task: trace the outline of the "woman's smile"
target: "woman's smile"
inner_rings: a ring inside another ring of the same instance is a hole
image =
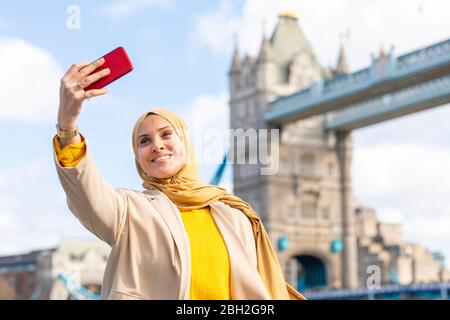
[[[171,161],[172,155],[170,154],[162,156],[156,158],[152,160],[151,161],[155,163],[165,163],[169,161],[170,159]]]

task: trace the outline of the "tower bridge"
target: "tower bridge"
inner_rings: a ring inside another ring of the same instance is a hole
[[[373,213],[356,200],[353,193],[351,172],[352,158],[352,131],[356,129],[450,103],[450,39],[397,56],[392,49],[372,57],[371,65],[356,72],[349,72],[344,47],[340,49],[338,63],[335,68],[327,68],[320,65],[307,38],[301,29],[297,16],[283,12],[271,36],[263,36],[257,57],[242,56],[237,46],[234,51],[229,75],[230,97],[230,129],[280,129],[279,157],[272,157],[280,169],[271,176],[260,175],[263,164],[239,164],[232,159],[234,193],[249,202],[262,217],[273,243],[277,245],[278,255],[287,280],[301,290],[355,290],[366,285],[367,269],[373,265],[380,269],[381,284],[402,286],[433,282],[438,283],[446,281],[443,259],[419,246],[408,244],[401,239],[400,226],[383,224],[373,221]],[[233,149],[231,155],[248,157],[248,150]],[[257,141],[250,141],[247,145],[256,145]]]
[[[450,102],[450,39],[397,57],[392,52],[373,59],[371,66],[353,73],[339,75],[331,79],[321,80],[314,83],[309,87],[291,95],[281,97],[272,102],[264,117],[267,122],[271,124],[287,123],[325,113],[327,117],[324,129],[329,130],[352,130],[441,105]]]

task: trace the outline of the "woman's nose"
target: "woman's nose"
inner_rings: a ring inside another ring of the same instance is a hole
[[[155,143],[153,145],[153,151],[156,151],[164,149],[165,147],[162,141],[155,141]]]

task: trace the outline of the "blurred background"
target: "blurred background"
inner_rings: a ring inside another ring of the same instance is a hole
[[[109,94],[85,102],[78,126],[88,140],[103,177],[110,186],[143,190],[135,168],[131,143],[131,129],[141,114],[154,108],[168,108],[183,117],[191,130],[198,157],[201,161],[213,148],[217,157],[199,163],[199,178],[208,184],[220,169],[216,183],[250,202],[265,220],[289,281],[310,298],[370,299],[447,298],[450,255],[450,135],[448,97],[450,42],[449,2],[445,0],[305,0],[291,1],[269,0],[220,0],[206,1],[148,0],[0,2],[0,132],[4,145],[0,159],[0,299],[97,299],[109,248],[94,238],[70,213],[55,171],[52,146],[59,100],[59,80],[74,62],[89,62],[120,46],[125,48],[134,64],[134,71],[109,86]],[[281,128],[280,177],[269,181],[242,166],[221,165],[223,155],[228,151],[227,128]],[[363,95],[373,103],[364,110],[375,110],[378,99],[385,106],[405,95],[422,103],[419,107],[413,103],[387,117],[378,113],[366,115],[367,120],[343,125],[340,121],[351,113],[336,114],[333,108],[364,107]],[[339,176],[351,181],[351,189],[343,191]],[[296,192],[287,196],[282,186],[296,186]],[[209,129],[219,130],[223,136],[205,135]],[[321,111],[302,114],[303,109],[317,110],[323,103]],[[338,132],[351,133],[343,141]]]

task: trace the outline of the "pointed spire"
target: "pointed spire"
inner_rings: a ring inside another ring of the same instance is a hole
[[[235,34],[234,39],[234,45],[235,47],[233,55],[231,69],[230,71],[231,73],[240,71],[242,63],[241,65],[241,61],[240,54],[238,47],[238,44],[237,37]]]
[[[382,59],[388,57],[389,55],[385,50],[383,44],[380,44],[380,46],[379,57],[377,58]]]
[[[273,50],[270,42],[267,36],[265,28],[265,21],[263,21],[263,38],[258,57],[258,61],[259,63],[272,60],[273,58]]]
[[[313,50],[309,42],[305,36],[297,20],[280,16],[280,17],[270,39],[270,42],[273,53],[273,59],[278,67],[279,78],[281,82],[287,82],[289,78],[291,64],[294,58],[301,53],[307,55],[314,56]],[[313,64],[317,64],[315,60]]]
[[[349,72],[348,64],[344,48],[344,45],[341,43],[338,60],[337,65],[335,71],[336,74],[345,74]]]

